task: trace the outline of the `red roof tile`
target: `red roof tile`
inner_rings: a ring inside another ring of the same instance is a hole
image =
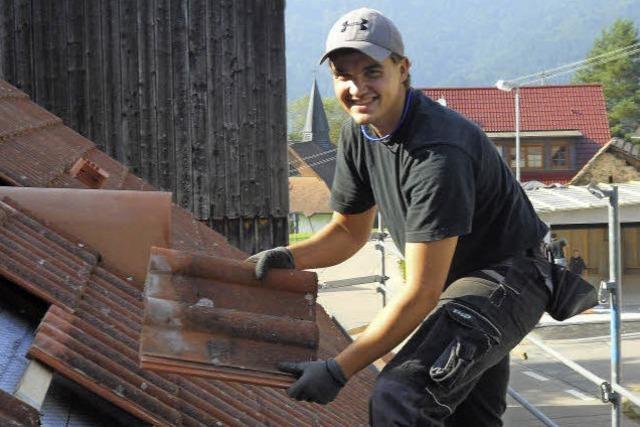
[[[0,389],[0,425],[4,427],[36,427],[40,426],[40,416],[39,411],[15,397],[7,393]]]
[[[576,160],[578,169],[590,159],[598,149],[610,140],[610,133],[607,117],[605,101],[601,85],[597,84],[588,84],[584,85],[530,86],[520,88],[521,131],[566,130],[579,130],[586,138],[578,144]],[[515,115],[514,92],[506,92],[490,87],[479,88],[426,88],[422,90],[432,99],[444,98],[448,107],[454,109],[478,124],[486,132],[515,132]]]
[[[300,177],[289,177],[290,208],[290,212],[300,212],[309,217],[317,213],[331,213],[330,200],[331,195],[326,183],[319,178],[313,177],[302,176]]]
[[[98,262],[99,255],[87,246],[79,247],[74,236],[64,236],[44,224],[46,212],[23,213],[5,204],[0,221],[0,274],[52,304],[37,333],[30,355],[55,368],[59,372],[144,420],[162,425],[197,426],[224,423],[232,425],[367,425],[368,399],[375,376],[372,370],[364,370],[352,379],[334,403],[323,406],[292,401],[279,389],[156,373],[138,368],[138,347],[142,318],[142,283],[129,280],[112,266],[106,269]],[[60,132],[47,124],[35,125],[37,118],[25,125],[37,145],[37,151],[0,126],[0,173],[0,182],[21,186],[32,185],[86,188],[82,183],[68,174],[68,170],[79,158],[86,156],[110,174],[102,188],[148,190],[154,188],[128,172],[123,166],[96,150],[90,142],[65,129],[68,138],[48,138],[49,132]],[[224,238],[207,227],[181,208],[172,206],[172,247],[177,249],[238,259],[246,257],[243,252],[229,245]],[[349,342],[319,306],[315,317],[320,329],[319,357],[333,356]],[[26,95],[0,80],[0,103],[9,103],[29,117],[29,111],[39,110],[34,104],[24,101]],[[15,153],[16,157],[4,157],[8,152]]]
[[[262,280],[255,279],[253,264],[217,257],[200,255],[160,248],[152,248],[145,288],[145,313],[140,346],[141,366],[148,369],[280,387],[287,387],[293,383],[293,377],[278,370],[276,365],[283,360],[315,360],[318,344],[318,328],[315,322],[315,303],[317,295],[317,277],[315,273],[291,270],[273,270]]]

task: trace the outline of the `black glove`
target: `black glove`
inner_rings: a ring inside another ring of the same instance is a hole
[[[274,268],[294,269],[295,267],[293,257],[290,251],[285,247],[278,247],[266,250],[258,253],[246,259],[246,261],[256,263],[255,270],[255,275],[257,279],[262,279],[266,274],[269,269]]]
[[[341,389],[348,382],[338,363],[333,359],[302,362],[299,363],[287,362],[280,363],[278,367],[282,371],[294,374],[298,379],[287,391],[288,396],[300,401],[305,401],[326,404],[334,400]]]

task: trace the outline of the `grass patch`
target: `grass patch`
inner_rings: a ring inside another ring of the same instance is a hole
[[[631,402],[627,399],[623,397],[622,404],[622,410],[625,415],[629,418],[634,421],[640,426],[640,408]],[[640,392],[640,388],[636,387],[627,388],[634,393]]]
[[[399,260],[398,261],[398,265],[401,272],[402,277],[405,282],[406,280],[406,265],[405,260],[401,259]]]
[[[289,234],[289,244],[291,244],[309,239],[313,234],[312,232],[305,232],[301,233],[293,233]]]

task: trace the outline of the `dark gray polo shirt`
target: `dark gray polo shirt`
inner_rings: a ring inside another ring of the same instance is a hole
[[[368,141],[362,136],[359,126],[350,120],[343,126],[338,149],[336,171],[332,189],[332,209],[343,214],[360,213],[377,204],[384,223],[402,254],[406,242],[428,242],[455,236],[460,236],[450,272],[450,279],[500,261],[518,252],[535,246],[547,232],[547,227],[537,216],[525,193],[496,149],[480,128],[456,112],[428,98],[420,91],[412,89],[414,93],[408,113],[401,126],[387,144]]]

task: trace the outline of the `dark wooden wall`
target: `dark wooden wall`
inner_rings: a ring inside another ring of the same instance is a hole
[[[26,91],[36,102],[63,118],[65,123],[93,141],[103,150],[125,164],[135,173],[162,189],[173,191],[175,201],[228,237],[230,242],[250,252],[285,243],[288,237],[287,217],[288,209],[284,27],[284,0],[0,0],[0,77]]]

